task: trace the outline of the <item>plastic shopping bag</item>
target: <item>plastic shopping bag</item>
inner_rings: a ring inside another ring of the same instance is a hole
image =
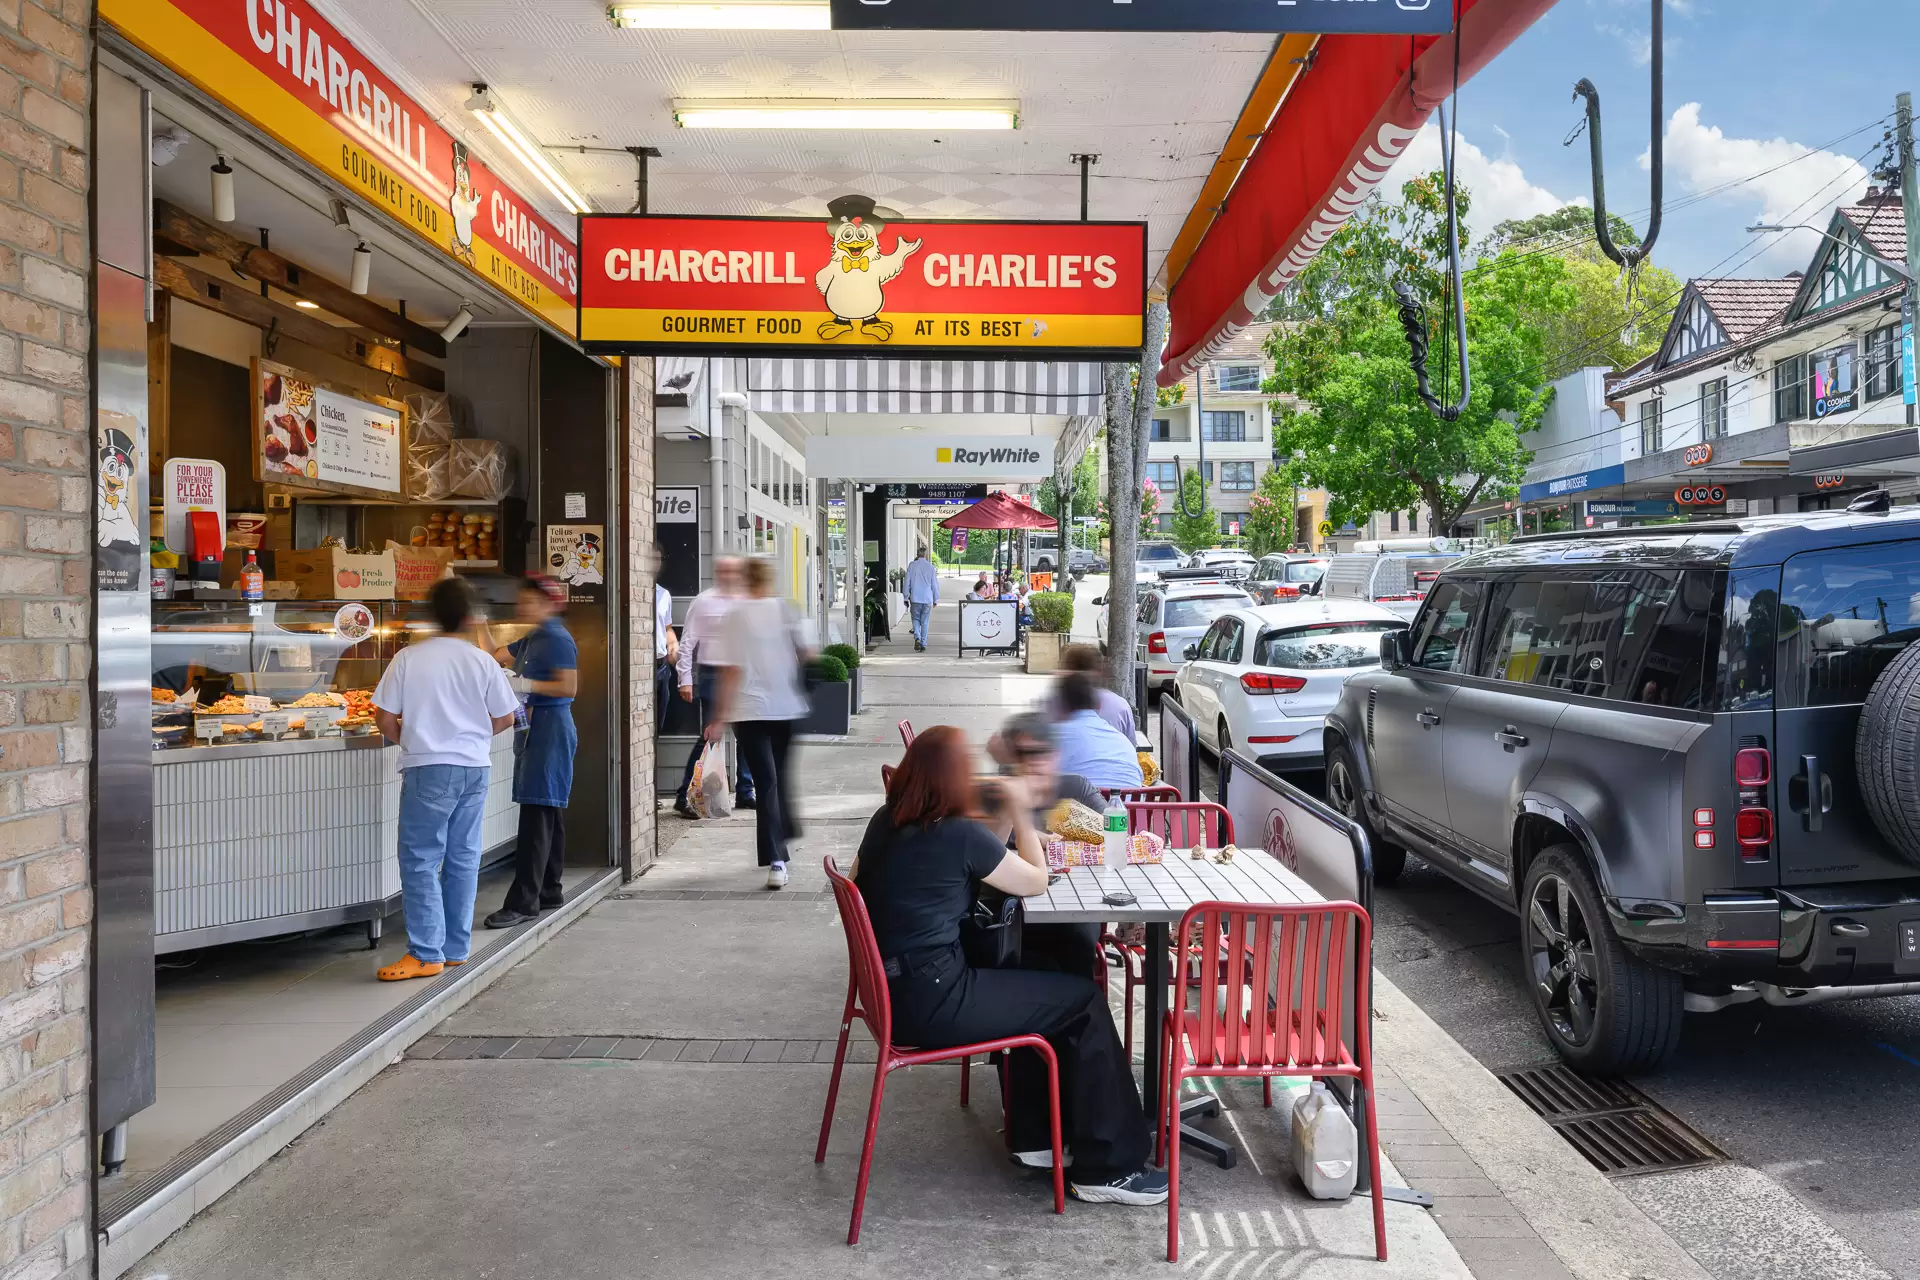
[[[733,801],[727,773],[724,747],[718,742],[710,742],[705,745],[697,762],[689,790],[689,802],[701,817],[725,818],[733,812]]]

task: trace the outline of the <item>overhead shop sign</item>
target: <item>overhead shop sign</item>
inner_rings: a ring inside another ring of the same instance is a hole
[[[1052,476],[1055,441],[1048,436],[952,436],[928,432],[886,435],[809,436],[806,445],[807,473],[813,477],[888,482],[903,478],[937,483],[1042,480]]]
[[[578,258],[571,238],[539,215],[339,33],[304,0],[100,0],[99,14],[133,43],[341,184],[390,214],[399,223],[558,328],[571,333],[577,304]]]
[[[1066,31],[1177,31],[1441,34],[1451,28],[1452,0],[1264,0],[831,0],[831,21],[834,29],[919,29]]]
[[[1143,340],[1147,281],[1145,223],[907,221],[863,196],[843,196],[830,202],[821,219],[690,217],[659,215],[589,215],[582,218],[579,338],[590,349],[616,352],[930,354],[1136,359]]]

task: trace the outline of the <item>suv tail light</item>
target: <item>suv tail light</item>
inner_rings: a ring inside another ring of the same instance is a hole
[[[1299,692],[1308,682],[1303,678],[1284,675],[1273,675],[1261,672],[1247,672],[1240,676],[1240,685],[1246,693],[1264,695]]]
[[[1736,752],[1734,763],[1734,775],[1737,786],[1744,790],[1758,789],[1766,786],[1771,780],[1771,752],[1763,747],[1745,747]]]
[[[1734,758],[1734,774],[1740,805],[1735,815],[1735,834],[1741,857],[1748,861],[1766,861],[1770,856],[1776,829],[1769,797],[1772,769],[1771,752],[1757,736],[1742,739]]]
[[[1153,632],[1147,638],[1147,648],[1149,653],[1158,654],[1168,654],[1168,649],[1165,632]]]
[[[1737,812],[1735,826],[1737,842],[1743,851],[1764,851],[1770,848],[1774,835],[1774,822],[1772,810],[1762,807],[1743,807]]]

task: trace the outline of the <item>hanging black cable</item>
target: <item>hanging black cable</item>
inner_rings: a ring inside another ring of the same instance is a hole
[[[1620,247],[1612,239],[1606,203],[1600,94],[1591,80],[1582,78],[1574,88],[1575,97],[1586,99],[1586,124],[1589,135],[1594,192],[1594,217],[1597,242],[1608,258],[1631,271],[1648,258],[1660,233],[1663,214],[1664,68],[1663,30],[1664,0],[1651,0],[1651,143],[1650,147],[1651,221],[1638,246]]]
[[[1464,300],[1464,282],[1459,240],[1456,175],[1458,96],[1460,69],[1461,15],[1456,0],[1453,39],[1453,129],[1450,133],[1448,113],[1444,104],[1439,109],[1439,130],[1443,156],[1443,172],[1448,260],[1448,287],[1452,294],[1453,332],[1461,378],[1459,398],[1450,404],[1432,393],[1427,363],[1430,342],[1424,304],[1405,278],[1393,281],[1399,316],[1409,342],[1410,358],[1420,399],[1443,421],[1454,422],[1462,416],[1472,399]]]

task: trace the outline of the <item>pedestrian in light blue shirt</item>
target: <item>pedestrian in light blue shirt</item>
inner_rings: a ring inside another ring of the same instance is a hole
[[[1099,715],[1097,689],[1084,673],[1070,672],[1059,679],[1057,689],[1061,717],[1055,725],[1058,772],[1080,775],[1096,788],[1139,788],[1144,782],[1135,744]]]
[[[905,573],[904,592],[909,608],[916,651],[926,651],[930,617],[939,595],[937,573],[923,545]]]

